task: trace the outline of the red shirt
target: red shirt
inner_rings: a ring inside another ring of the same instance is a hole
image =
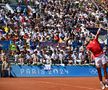
[[[98,38],[96,38],[92,41],[89,41],[91,42],[87,45],[87,49],[91,51],[93,53],[94,57],[97,57],[101,55],[102,53],[103,55],[103,51],[98,40]]]

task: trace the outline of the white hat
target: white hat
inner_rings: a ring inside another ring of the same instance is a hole
[[[36,50],[38,49],[34,49],[34,52],[38,51]]]

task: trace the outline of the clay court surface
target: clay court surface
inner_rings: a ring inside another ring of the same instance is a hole
[[[0,78],[0,90],[101,90],[99,85],[99,81],[97,77],[79,77],[75,78],[77,77],[74,77],[70,78]],[[108,90],[108,89],[104,89],[107,90]]]

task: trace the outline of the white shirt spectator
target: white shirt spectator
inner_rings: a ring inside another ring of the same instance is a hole
[[[63,53],[59,53],[59,59],[61,62],[62,65],[64,57]]]

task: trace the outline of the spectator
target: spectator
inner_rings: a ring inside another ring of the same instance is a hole
[[[89,62],[85,53],[86,52],[80,52],[80,47],[82,47],[87,36],[93,37],[93,35],[89,32],[88,28],[98,28],[101,24],[106,30],[108,27],[108,14],[106,9],[106,7],[104,11],[103,6],[103,5],[107,6],[107,3],[103,2],[102,2],[101,6],[98,2],[95,2],[97,6],[95,6],[92,2],[85,0],[31,0],[25,0],[28,2],[26,2],[22,0],[18,0],[18,5],[14,6],[16,7],[11,7],[11,9],[12,10],[6,10],[6,8],[1,7],[0,10],[0,41],[6,41],[4,40],[12,41],[8,52],[12,52],[14,54],[15,62],[16,62],[18,58],[18,62],[21,64],[25,64],[27,59],[28,63],[34,64],[41,63],[46,63],[48,58],[48,63],[57,64],[65,63],[72,64],[77,64],[77,61],[81,59],[81,63],[85,64]],[[66,46],[67,47],[69,47],[73,50],[67,50]],[[51,46],[51,50],[48,49],[47,46]],[[24,6],[26,7],[22,7],[22,4],[26,5]],[[33,51],[36,50],[35,52],[29,52],[29,51]],[[10,11],[14,11],[14,14]],[[50,53],[46,53],[47,50]],[[84,51],[86,51],[85,49],[84,47]],[[82,57],[84,58],[80,58],[80,56]],[[29,50],[28,52],[25,51]],[[69,53],[66,52],[69,51]],[[86,56],[86,61],[85,59]]]

